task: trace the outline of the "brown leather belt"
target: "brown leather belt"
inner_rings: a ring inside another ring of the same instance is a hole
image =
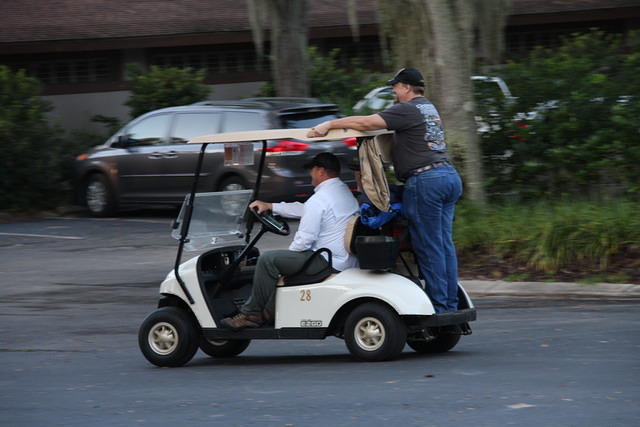
[[[426,166],[416,169],[411,172],[411,175],[417,175],[425,171],[436,168],[442,166],[448,165],[449,163],[445,161],[440,161],[442,162],[436,162]]]

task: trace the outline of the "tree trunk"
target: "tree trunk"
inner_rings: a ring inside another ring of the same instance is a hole
[[[276,92],[277,96],[288,97],[309,97],[309,85],[307,69],[308,69],[307,16],[308,7],[307,0],[270,0],[271,5],[270,10],[272,19],[271,38],[271,62]]]
[[[473,46],[474,30],[474,3],[466,0],[423,0],[429,12],[433,41],[431,45],[431,66],[432,82],[431,93],[438,109],[442,115],[446,130],[446,139],[454,155],[460,155],[463,159],[463,170],[465,183],[470,201],[483,208],[486,204],[486,197],[483,184],[482,159],[474,116],[475,106],[471,78],[474,54]]]

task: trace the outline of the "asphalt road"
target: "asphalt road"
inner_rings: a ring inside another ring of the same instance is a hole
[[[393,424],[412,426],[476,425],[565,426],[636,425],[640,415],[640,306],[637,300],[617,301],[556,298],[475,297],[479,320],[471,324],[475,333],[465,337],[451,353],[419,356],[407,347],[399,360],[381,363],[352,362],[343,341],[333,338],[321,341],[254,341],[240,357],[224,360],[210,358],[200,352],[185,368],[163,369],[150,365],[137,349],[137,328],[147,314],[155,308],[158,284],[173,266],[176,244],[168,235],[171,213],[133,212],[119,219],[58,218],[0,225],[0,320],[0,426],[116,426],[149,425],[228,426],[379,426]],[[287,247],[287,239],[271,235],[261,245],[263,249]]]

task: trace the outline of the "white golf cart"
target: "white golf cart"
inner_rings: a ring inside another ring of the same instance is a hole
[[[406,269],[401,272],[396,268],[399,249],[397,238],[369,231],[367,236],[359,236],[362,227],[353,227],[345,238],[346,246],[359,257],[360,267],[339,272],[331,268],[309,275],[304,267],[296,275],[282,278],[276,292],[276,314],[272,325],[235,331],[219,327],[221,319],[235,314],[250,294],[255,265],[260,254],[255,245],[266,232],[289,235],[289,227],[285,221],[268,213],[259,214],[247,208],[250,202],[259,198],[260,179],[265,162],[267,140],[292,139],[307,141],[333,140],[356,137],[360,145],[377,144],[384,132],[367,133],[350,130],[332,130],[325,138],[306,138],[307,128],[219,134],[195,138],[189,142],[202,144],[191,194],[187,196],[174,228],[173,236],[180,240],[174,268],[161,284],[158,308],[145,319],[139,330],[139,346],[145,357],[156,366],[181,366],[190,361],[199,348],[212,357],[233,357],[244,351],[252,339],[322,339],[332,336],[343,338],[353,358],[364,361],[377,361],[395,359],[407,344],[419,353],[447,352],[458,343],[460,336],[471,333],[468,322],[476,319],[475,307],[463,287],[459,285],[459,310],[438,315],[423,288],[423,283],[403,260]],[[252,190],[203,193],[196,192],[204,154],[210,144],[224,144],[226,162],[249,165],[257,162],[257,182]],[[201,250],[200,254],[181,264],[184,249]],[[251,240],[251,231],[256,222],[260,223],[261,230]]]

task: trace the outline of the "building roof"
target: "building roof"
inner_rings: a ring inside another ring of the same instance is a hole
[[[585,11],[589,11],[635,7],[640,6],[640,1],[636,0],[512,0],[512,15],[544,14],[551,13],[559,13]]]
[[[246,0],[47,0],[0,1],[0,45],[7,44],[53,41],[148,38],[195,34],[229,32],[249,32]],[[640,6],[640,0],[512,0],[512,16],[589,11],[593,12]],[[309,22],[311,28],[348,26],[348,15],[344,0],[314,0],[309,2],[310,9]],[[359,25],[377,24],[376,0],[356,0]]]
[[[250,31],[246,0],[108,0],[50,0],[46,2],[39,0],[18,0],[0,2],[0,43],[42,41],[161,36],[198,33]],[[343,0],[315,0],[310,3],[310,24],[315,27],[348,25],[348,15]],[[357,4],[359,24],[377,23],[373,0],[359,0]]]

